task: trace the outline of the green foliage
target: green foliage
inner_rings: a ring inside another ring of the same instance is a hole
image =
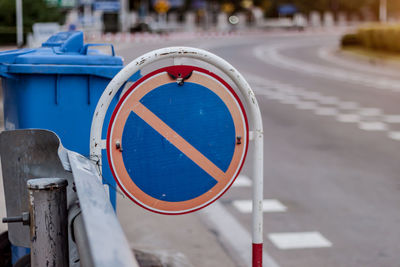
[[[341,39],[341,46],[344,47],[353,46],[357,46],[361,45],[361,42],[358,35],[354,33],[348,33],[350,34],[345,34]]]
[[[23,0],[23,17],[24,31],[32,32],[32,25],[37,22],[63,22],[64,17],[61,11],[56,7],[50,7],[46,4],[45,0]],[[9,29],[15,28],[16,23],[15,6],[15,0],[0,0],[0,33],[6,27]]]
[[[54,22],[63,23],[64,18],[64,14],[59,8],[55,7],[50,7],[47,5],[45,0],[23,0],[23,21],[24,33],[25,37],[28,32],[32,32],[32,25],[37,22]],[[0,0],[0,44],[15,44],[16,40],[16,13],[15,0]]]
[[[331,11],[335,13],[339,12],[343,12],[349,14],[360,14],[366,11],[368,11],[373,14],[377,17],[379,8],[379,0],[273,0],[272,2],[273,4],[268,13],[269,16],[277,16],[277,9],[279,5],[286,4],[294,4],[298,9],[301,13],[308,14],[312,11],[317,11],[322,12],[327,11]],[[396,0],[388,0],[388,5],[389,13],[391,12],[395,13],[400,11],[400,1]],[[259,0],[254,2],[257,6],[263,6],[262,2],[267,2],[272,0]]]
[[[363,46],[370,49],[386,51],[393,52],[400,52],[400,24],[393,24],[389,25],[385,24],[378,24],[374,25],[370,25],[365,27],[360,28],[357,32]]]
[[[367,26],[359,28],[356,33],[352,34],[348,34],[342,37],[342,46],[357,45],[357,44],[364,47],[369,49],[390,52],[400,52],[400,24],[372,24]]]

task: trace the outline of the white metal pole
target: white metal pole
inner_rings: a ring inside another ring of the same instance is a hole
[[[124,32],[124,33],[129,31],[128,19],[129,9],[128,4],[129,4],[127,0],[120,0],[121,5],[119,13],[121,26],[121,31]]]
[[[380,0],[379,14],[379,18],[380,22],[387,22],[387,0]]]
[[[23,43],[23,13],[22,0],[16,0],[16,13],[17,39],[17,45],[18,47],[22,47]]]
[[[87,31],[88,27],[92,26],[92,9],[91,4],[87,3],[85,3],[84,8],[84,26]]]
[[[201,49],[186,47],[169,47],[152,51],[141,56],[132,61],[125,67],[113,78],[104,91],[97,105],[92,122],[90,140],[90,157],[99,167],[101,171],[101,164],[102,150],[106,148],[106,141],[101,137],[105,116],[112,100],[125,82],[135,73],[146,66],[158,61],[170,58],[177,58],[181,57],[197,59],[208,63],[223,71],[235,84],[239,90],[245,101],[249,117],[252,123],[252,130],[250,134],[255,143],[253,169],[254,176],[253,181],[253,214],[252,219],[253,267],[262,267],[263,235],[263,214],[262,210],[263,200],[263,129],[261,113],[255,95],[250,86],[244,78],[233,66],[223,59],[211,53]]]

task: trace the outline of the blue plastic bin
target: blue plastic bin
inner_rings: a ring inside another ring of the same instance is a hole
[[[109,44],[84,44],[82,32],[75,31],[73,32],[61,32],[52,36],[39,49],[25,49],[0,52],[0,74],[2,78],[5,130],[37,128],[49,129],[57,133],[65,147],[89,157],[89,142],[92,117],[99,98],[110,81],[123,68],[123,61],[121,57],[115,56],[113,46]],[[110,199],[115,209],[115,182],[110,172],[107,159],[104,157],[103,175],[104,183],[110,184]],[[119,96],[116,96],[111,105],[105,121],[105,126],[103,130],[103,135],[106,139],[106,131],[111,113],[117,102]],[[111,55],[104,54],[92,49],[96,46],[110,46]],[[136,74],[131,80],[137,79],[140,74]]]
[[[2,81],[5,130],[36,128],[48,129],[54,131],[60,138],[64,147],[89,157],[89,149],[90,131],[93,114],[100,96],[110,81],[123,67],[123,59],[115,55],[113,46],[109,44],[84,44],[82,32],[76,31],[72,32],[61,32],[52,36],[39,49],[25,49],[0,52],[0,76]],[[103,155],[103,182],[110,185],[110,199],[112,204],[116,209],[116,198],[115,189],[116,185],[109,168],[107,159]],[[103,130],[103,138],[106,138],[106,132],[112,111],[117,103],[119,96],[118,94],[111,104],[105,120],[105,126]],[[13,264],[20,257],[27,253],[23,248],[13,247]],[[96,46],[110,46],[111,55],[104,54],[92,49]],[[141,75],[137,73],[130,80],[136,80]],[[18,249],[19,253],[15,253]]]

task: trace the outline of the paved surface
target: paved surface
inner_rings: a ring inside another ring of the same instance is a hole
[[[140,54],[155,48],[171,45],[188,45],[205,48],[228,60],[244,74],[257,94],[263,116],[265,131],[265,221],[264,232],[266,252],[272,261],[269,266],[398,266],[400,245],[398,241],[400,215],[397,206],[400,201],[400,187],[398,157],[400,123],[399,94],[400,77],[396,69],[364,64],[338,56],[335,52],[338,42],[338,35],[333,33],[284,34],[256,35],[243,38],[226,38],[190,41],[171,41],[158,44],[149,44],[144,47],[121,45],[119,52],[125,57],[128,62]],[[251,173],[248,166],[240,178],[240,182],[225,195],[217,205],[250,234],[251,220],[249,202],[251,198]],[[228,221],[221,219],[221,227],[210,224],[221,239],[230,234],[237,237],[236,242],[224,245],[239,266],[242,258],[237,256],[237,243],[243,243],[240,239],[245,236],[231,230]],[[210,221],[211,210],[216,208],[212,207],[199,214],[201,218]]]
[[[160,47],[181,45],[205,48],[228,60],[244,74],[255,91],[262,111],[265,134],[264,230],[266,266],[400,266],[399,222],[400,185],[399,172],[400,110],[399,106],[400,80],[397,69],[363,64],[337,55],[338,33],[281,33],[209,38],[150,40],[144,44],[119,44],[116,51],[129,62],[141,54]],[[249,156],[242,174],[229,192],[219,201],[196,214],[181,216],[167,216],[151,214],[138,208],[122,197],[118,198],[118,213],[124,229],[133,247],[155,251],[169,260],[175,258],[182,263],[195,266],[249,266],[251,222],[249,201],[251,197],[251,171],[248,164],[252,160]]]

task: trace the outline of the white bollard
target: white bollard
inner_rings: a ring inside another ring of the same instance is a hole
[[[323,26],[326,27],[333,27],[335,24],[334,17],[332,13],[330,12],[324,12],[323,17]]]
[[[220,31],[225,32],[223,31],[228,31],[229,28],[227,14],[225,13],[219,13],[217,17],[217,30]]]
[[[320,13],[316,11],[312,11],[310,14],[309,21],[310,19],[310,23],[312,27],[320,27],[321,25],[321,18]]]

